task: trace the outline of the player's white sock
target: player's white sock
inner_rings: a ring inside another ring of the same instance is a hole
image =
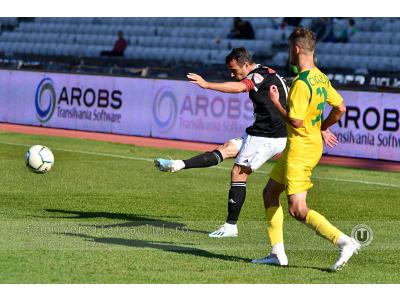
[[[252,263],[263,264],[271,265],[286,266],[288,265],[288,259],[285,253],[283,241],[278,243],[272,246],[272,250],[271,251],[266,257],[252,260]]]
[[[284,244],[282,243],[278,243],[272,246],[271,254],[272,253],[278,255],[276,256],[285,255],[285,253]]]
[[[350,237],[344,234],[341,234],[338,240],[337,245],[340,249],[347,245],[348,243],[352,242]]]
[[[185,166],[184,162],[181,160],[173,160],[173,168],[174,172],[178,171],[184,168]]]
[[[222,225],[224,226],[230,230],[234,230],[237,229],[237,224],[224,223],[226,224]]]

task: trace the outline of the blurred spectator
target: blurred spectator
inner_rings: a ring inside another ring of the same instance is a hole
[[[250,22],[248,21],[243,20],[239,17],[235,17],[233,20],[233,26],[231,30],[227,36],[227,38],[234,39],[255,39],[255,36],[253,28]]]
[[[351,18],[348,20],[348,24],[346,28],[344,29],[343,30],[337,39],[337,42],[347,43],[348,42],[350,37],[355,34],[358,30],[355,26],[355,22],[353,18]]]
[[[102,51],[100,55],[103,56],[123,56],[124,54],[124,52],[127,46],[127,41],[124,39],[122,31],[118,31],[117,34],[118,38],[115,43],[114,46],[114,48],[110,51]]]
[[[288,26],[295,27],[299,27],[300,23],[301,23],[302,19],[301,17],[284,17],[281,23],[281,29],[283,29],[287,27]]]
[[[333,34],[333,26],[332,19],[330,18],[323,17],[315,19],[314,19],[311,24],[311,28],[310,28],[316,35],[317,41],[320,42],[335,42],[335,38]]]

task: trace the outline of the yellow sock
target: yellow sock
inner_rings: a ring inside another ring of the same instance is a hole
[[[267,234],[269,238],[271,245],[272,246],[273,246],[278,243],[283,243],[283,211],[281,206],[270,207],[265,211],[266,215],[267,225]]]
[[[342,232],[337,228],[330,223],[326,218],[317,212],[313,210],[309,210],[305,221],[307,225],[311,225],[316,232],[323,237],[327,239],[336,245]]]

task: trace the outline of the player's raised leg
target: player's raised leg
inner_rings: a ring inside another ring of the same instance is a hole
[[[272,248],[270,253],[266,257],[258,259],[253,260],[252,263],[275,265],[281,266],[285,266],[289,263],[284,249],[283,232],[283,211],[279,201],[279,197],[281,193],[285,190],[285,185],[278,182],[271,178],[264,189],[263,193],[265,212],[267,223],[267,233]]]
[[[335,264],[333,265],[331,269],[336,271],[342,268],[354,253],[355,255],[360,248],[360,244],[342,232],[328,221],[325,217],[314,210],[312,210],[307,207],[306,201],[307,191],[296,194],[288,195],[289,211],[290,215],[296,219],[308,225],[316,231],[316,233],[338,246],[340,254],[339,258]]]
[[[185,160],[173,160],[161,158],[154,159],[154,164],[157,169],[161,171],[168,172],[176,172],[183,169],[200,168],[205,168],[209,167],[214,166],[220,163],[225,159],[237,157],[236,156],[240,148],[241,139],[234,139],[236,140],[231,140],[218,147],[218,148],[212,151],[203,153]]]

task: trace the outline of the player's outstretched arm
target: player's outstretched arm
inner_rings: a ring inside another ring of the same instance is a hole
[[[203,88],[228,93],[235,93],[246,92],[246,86],[244,83],[240,82],[229,82],[217,83],[209,82],[203,79],[201,76],[194,73],[189,73],[188,72],[187,77],[190,81],[191,82],[196,84]]]

